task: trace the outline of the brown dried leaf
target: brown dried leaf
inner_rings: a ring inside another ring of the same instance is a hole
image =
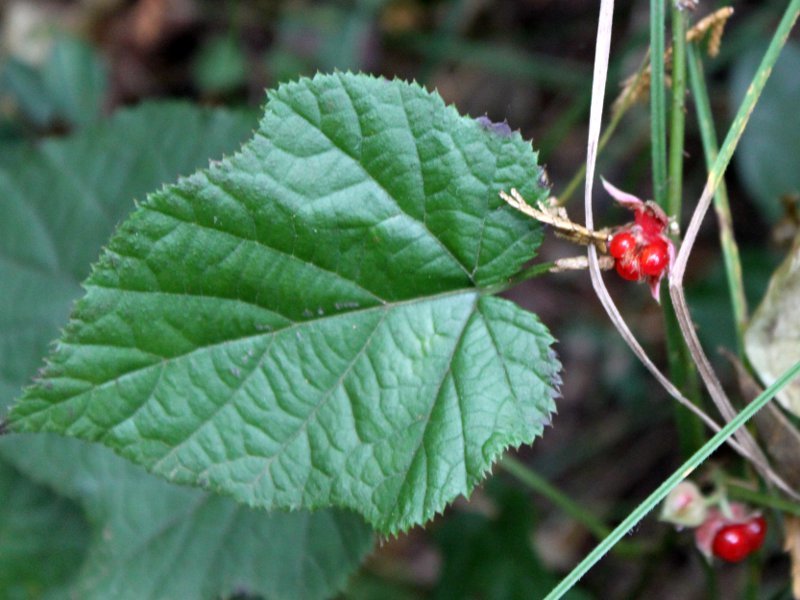
[[[784,523],[784,530],[785,534],[784,543],[784,550],[790,554],[791,564],[792,590],[794,599],[800,599],[800,518],[791,516],[786,516]]]

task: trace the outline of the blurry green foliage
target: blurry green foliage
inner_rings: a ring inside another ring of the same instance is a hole
[[[34,483],[6,464],[0,461],[0,556],[0,597],[9,600],[43,597],[52,598],[61,590],[60,597],[67,598],[64,588],[82,562],[89,543],[89,528],[79,508],[70,501],[53,493],[45,487]]]
[[[559,580],[545,569],[533,550],[532,537],[536,522],[530,499],[525,495],[497,479],[492,479],[485,488],[496,505],[497,514],[491,516],[474,512],[460,512],[451,514],[434,533],[443,557],[442,575],[432,596],[435,600],[466,599],[497,600],[524,600],[544,597]],[[589,598],[583,591],[575,590],[565,596],[569,600],[579,600]]]
[[[798,99],[800,95],[800,43],[789,41],[784,49],[765,88],[742,138],[736,156],[736,165],[745,186],[765,218],[771,222],[777,221],[784,212],[780,199],[783,195],[800,193],[800,171],[798,160],[800,153],[800,116],[798,112]],[[759,46],[744,53],[734,64],[730,88],[731,106],[738,106],[743,97],[763,54],[763,48]]]
[[[247,58],[242,47],[235,38],[229,35],[220,35],[208,39],[200,51],[193,68],[196,83],[202,92],[214,94],[223,94],[231,92],[243,86],[247,79]]]
[[[57,38],[45,62],[40,67],[33,67],[13,57],[7,58],[0,68],[0,94],[23,119],[37,128],[45,128],[58,123],[70,126],[82,126],[93,122],[101,116],[108,85],[106,67],[96,50],[80,40],[66,36]]]

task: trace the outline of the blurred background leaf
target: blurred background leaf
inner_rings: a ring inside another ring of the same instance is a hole
[[[741,141],[736,156],[736,167],[750,196],[755,200],[762,215],[769,223],[775,223],[786,211],[781,197],[800,194],[800,170],[797,159],[800,154],[800,118],[798,114],[798,99],[800,95],[800,43],[789,41],[784,49],[765,88]],[[762,56],[764,47],[758,46],[745,51],[736,61],[732,72],[730,94],[731,106],[737,106],[743,97]]]
[[[75,38],[61,35],[51,47],[44,63],[38,69],[12,56],[3,62],[0,72],[0,94],[5,102],[10,103],[9,109],[18,112],[21,118],[40,129],[56,125],[68,127],[81,126],[94,122],[101,116],[108,89],[107,75],[104,63],[94,48]]]
[[[67,598],[66,588],[83,561],[90,542],[90,528],[79,507],[73,502],[55,494],[45,486],[37,485],[10,466],[0,460],[0,573],[0,597],[10,600],[32,598]]]

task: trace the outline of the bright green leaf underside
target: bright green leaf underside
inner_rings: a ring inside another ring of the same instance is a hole
[[[222,491],[248,504],[270,508],[351,507],[384,532],[393,532],[427,520],[458,495],[470,492],[505,446],[531,442],[550,419],[560,368],[550,347],[552,339],[535,316],[481,291],[513,275],[534,254],[541,238],[537,224],[506,207],[496,193],[515,186],[532,202],[545,197],[534,152],[517,134],[507,136],[459,114],[416,85],[338,73],[286,85],[273,92],[257,134],[238,154],[152,195],[119,229],[85,285],[86,292],[41,376],[12,410],[10,421],[16,431],[55,431],[105,444],[167,479]]]

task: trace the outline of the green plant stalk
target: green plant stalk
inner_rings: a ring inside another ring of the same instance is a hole
[[[483,293],[487,295],[493,295],[501,293],[525,281],[539,277],[548,273],[556,266],[556,262],[545,262],[531,265],[521,270],[506,281],[484,288]]]
[[[739,252],[733,231],[731,214],[725,182],[721,180],[714,196],[713,204],[719,225],[719,232],[731,305],[736,329],[737,352],[740,359],[745,361],[744,342],[744,334],[748,320],[748,313]],[[707,168],[711,168],[718,154],[718,144],[700,54],[693,43],[688,45],[688,59],[690,82],[694,98]]]
[[[609,535],[611,531],[603,522],[565,494],[540,475],[515,458],[509,455],[505,455],[500,462],[501,467],[533,491],[551,502],[566,514],[580,523],[599,541]],[[627,543],[623,541],[614,549],[620,551],[621,555],[632,556],[641,555],[644,550],[636,544]]]
[[[546,160],[555,149],[561,144],[564,139],[574,127],[577,122],[581,120],[588,111],[590,100],[590,94],[586,93],[581,95],[577,95],[566,110],[563,111],[548,128],[544,135],[539,137],[538,142],[538,149],[540,160]]]
[[[685,133],[686,61],[686,41],[687,19],[685,12],[678,9],[673,3],[671,14],[673,51],[672,64],[672,89],[670,120],[669,167],[668,193],[663,206],[668,214],[679,222],[682,210],[683,172]],[[697,370],[681,333],[668,292],[665,290],[661,297],[664,317],[668,365],[672,381],[692,403],[699,404],[701,396]],[[682,457],[687,458],[705,442],[703,424],[684,406],[675,404],[674,414]]]
[[[706,583],[706,596],[707,600],[717,600],[720,598],[717,570],[709,561],[701,560],[700,563],[705,575]]]
[[[670,377],[672,381],[685,397],[697,405],[701,403],[701,391],[697,369],[682,335],[668,291],[664,289],[661,295],[662,310],[664,317],[667,359]],[[673,413],[678,433],[678,439],[682,457],[687,458],[707,441],[703,424],[688,408],[676,403]]]
[[[677,8],[674,4],[671,10],[671,19],[673,39],[672,78],[672,91],[670,119],[669,172],[667,202],[663,205],[668,214],[680,220],[682,204],[682,194],[685,127],[686,67],[686,38],[687,20],[685,12]]]
[[[651,140],[653,191],[653,198],[660,206],[665,206],[665,195],[667,191],[667,167],[666,163],[667,151],[666,127],[665,74],[664,58],[665,46],[665,13],[664,0],[650,0],[650,47],[651,87],[650,91],[651,121]]]
[[[562,193],[558,195],[558,204],[563,206],[567,202],[577,189],[583,182],[586,172],[586,165],[584,162],[573,176]],[[605,129],[598,143],[598,154],[604,149],[620,122],[626,111],[624,109],[615,112],[612,116],[611,120]]]
[[[584,509],[581,505],[574,501],[534,471],[515,458],[506,454],[501,461],[502,468],[519,480],[532,490],[550,501],[568,515],[583,525],[596,537],[600,540],[608,535],[611,530],[607,527],[596,517]]]
[[[670,476],[633,511],[546,596],[545,600],[555,600],[561,597],[572,588],[589,569],[596,563],[618,542],[667,496],[674,487],[688,476],[698,467],[738,429],[744,425],[754,414],[763,407],[796,376],[800,373],[800,361],[782,375],[761,394],[751,402]]]
[[[727,483],[726,487],[729,497],[749,503],[758,506],[770,508],[795,516],[800,517],[800,506],[795,502],[789,501],[777,496],[770,495],[739,485]]]

